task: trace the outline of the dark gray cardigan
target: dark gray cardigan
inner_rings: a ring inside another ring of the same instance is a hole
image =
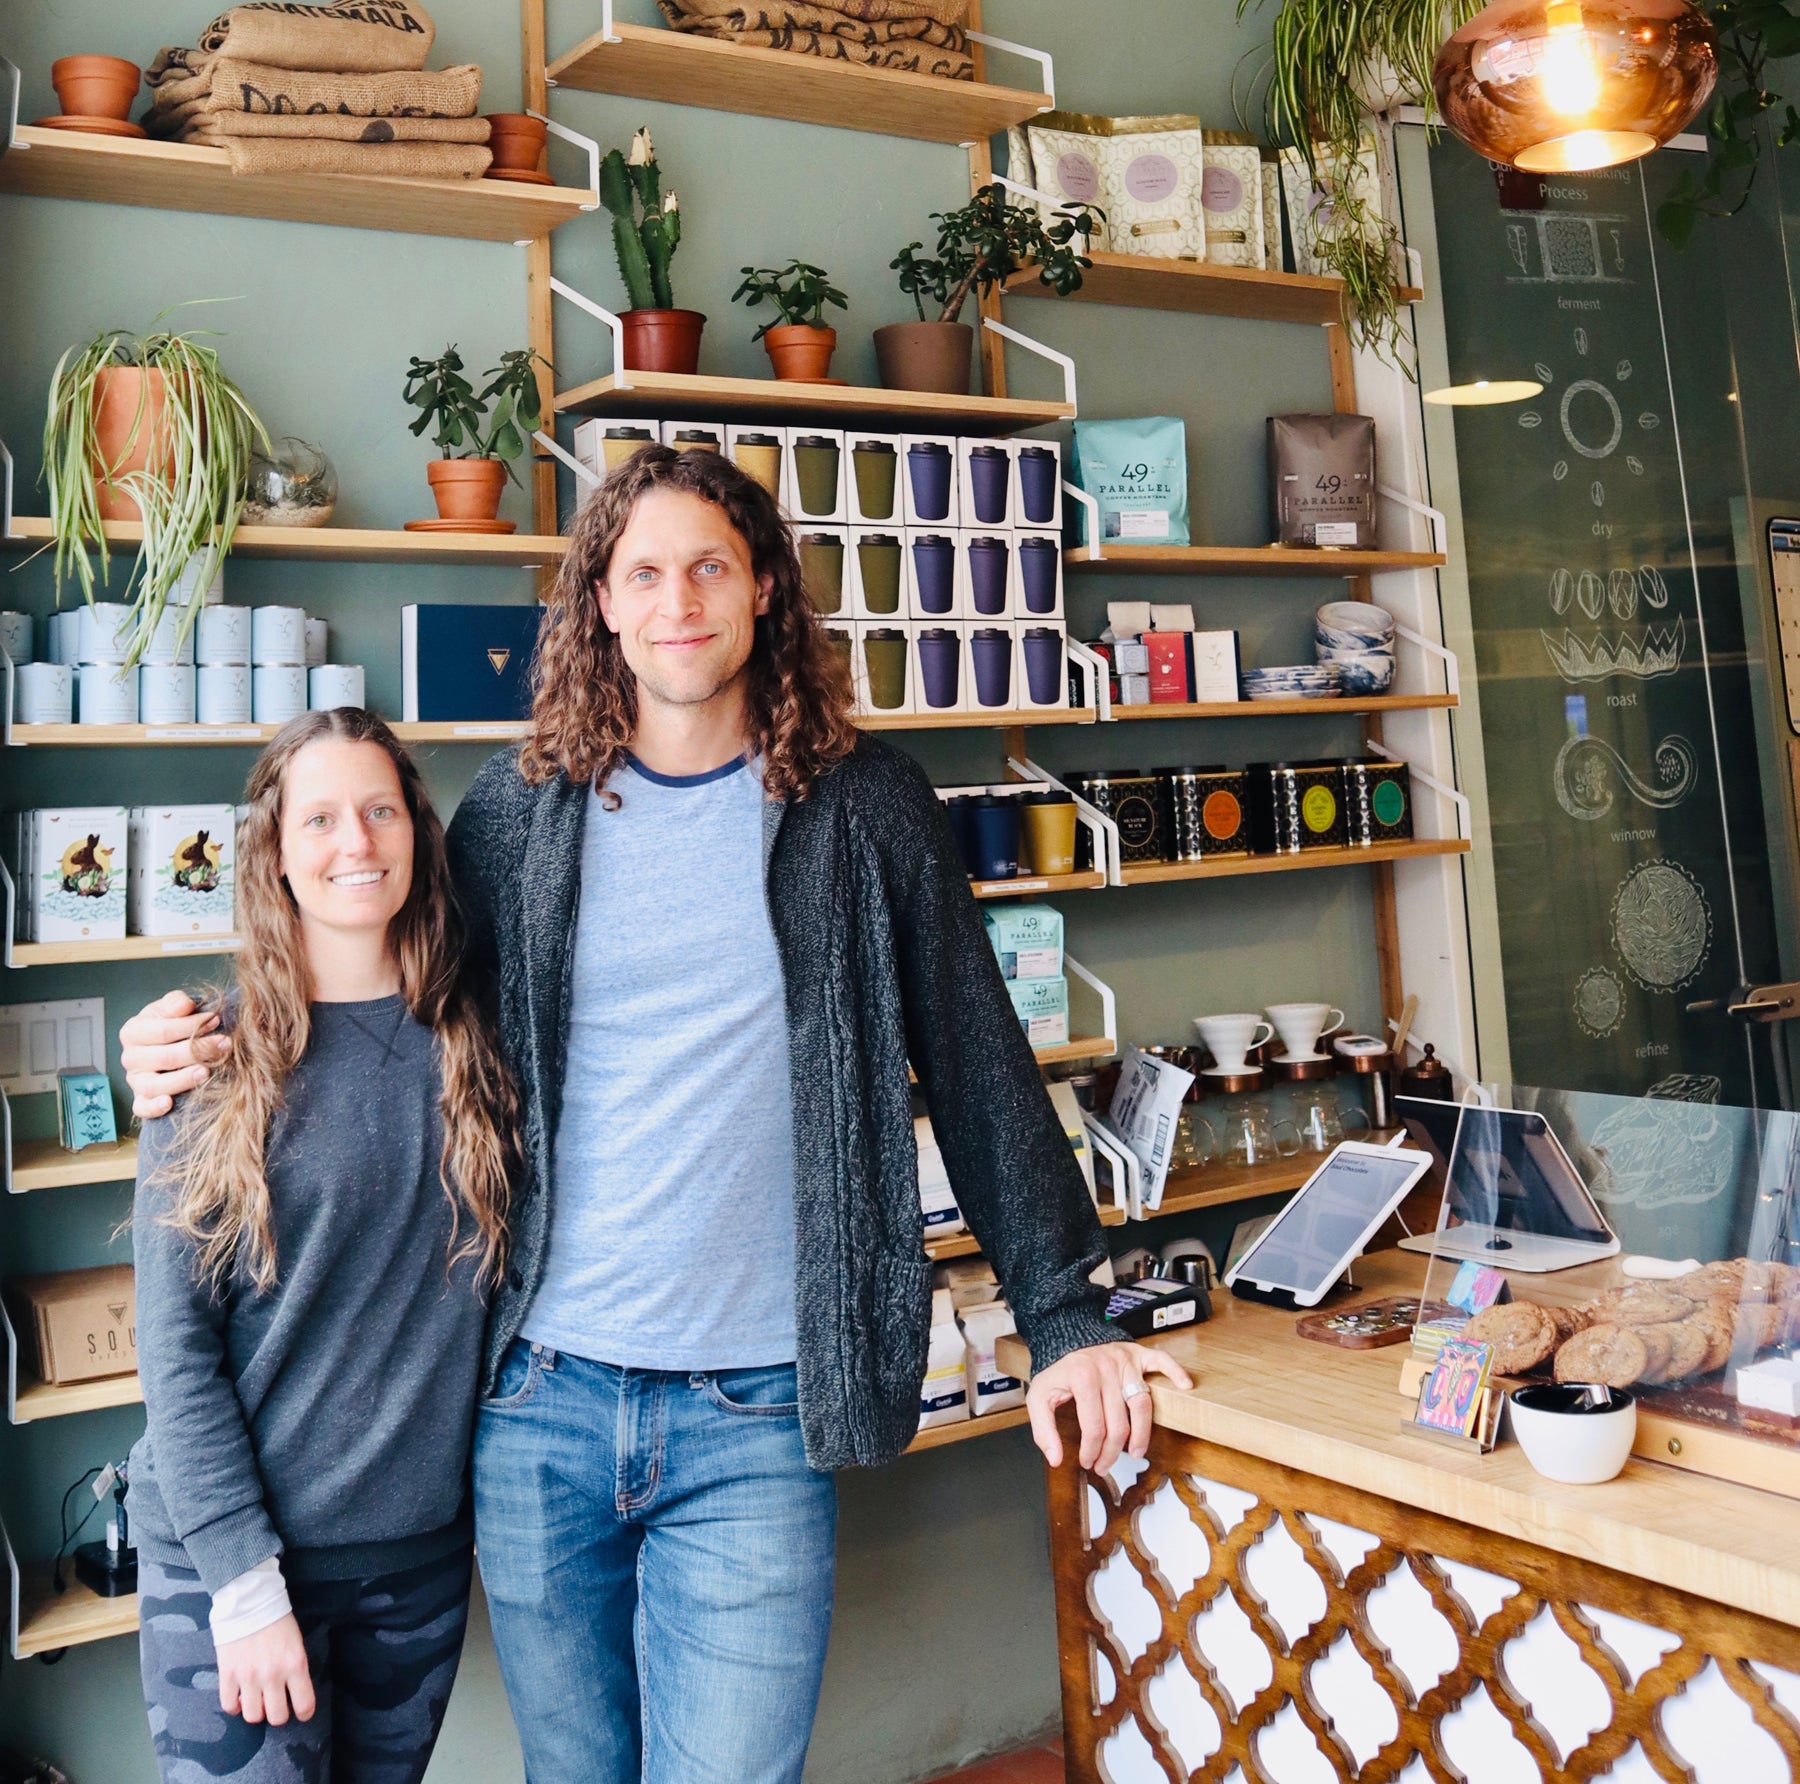
[[[794,1124],[799,1398],[808,1460],[815,1468],[881,1464],[901,1452],[916,1430],[930,1319],[930,1267],[924,1255],[907,1072],[909,1059],[925,1093],[956,1197],[1003,1286],[1038,1369],[1072,1349],[1120,1337],[1102,1318],[1104,1294],[1087,1280],[1104,1255],[1100,1228],[1078,1167],[1013,1010],[939,802],[919,767],[905,754],[865,736],[853,755],[820,776],[805,800],[770,801],[765,824],[766,893],[786,985]],[[513,1205],[510,1267],[492,1307],[484,1393],[522,1322],[544,1266],[569,1014],[568,1001],[588,789],[562,777],[530,787],[508,751],[488,761],[455,814],[449,836],[454,875],[470,923],[470,967],[496,974],[502,1043],[524,1094],[528,1180]],[[696,1092],[703,1094],[707,1061],[695,1059]]]

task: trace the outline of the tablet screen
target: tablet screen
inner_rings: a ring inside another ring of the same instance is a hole
[[[1325,1289],[1347,1263],[1370,1226],[1421,1168],[1421,1153],[1407,1150],[1391,1152],[1337,1152],[1283,1211],[1239,1265],[1236,1274],[1247,1281],[1284,1288],[1305,1296]]]

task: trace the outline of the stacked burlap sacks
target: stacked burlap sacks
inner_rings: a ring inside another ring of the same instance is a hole
[[[673,28],[735,43],[965,80],[974,78],[966,31],[967,0],[840,0],[832,7],[798,0],[657,0],[660,10]]]
[[[164,48],[147,71],[153,105],[142,121],[152,137],[224,148],[236,173],[371,173],[418,178],[477,178],[491,163],[487,121],[477,116],[482,70],[471,64],[433,71],[424,68],[435,34],[433,22],[412,0],[342,0],[337,4],[251,3],[232,8],[207,27],[197,48]]]

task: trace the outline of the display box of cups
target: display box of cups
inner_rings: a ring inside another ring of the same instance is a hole
[[[1008,530],[965,529],[956,534],[957,572],[963,587],[967,617],[972,620],[997,622],[1011,618],[1019,596],[1016,581],[1016,542]]]
[[[726,428],[727,455],[738,468],[757,482],[785,509],[784,466],[791,430],[765,424],[750,425],[731,425]]]
[[[588,418],[577,425],[574,436],[574,456],[601,483],[646,445],[661,444],[661,421],[641,418]]]
[[[794,537],[804,589],[816,613],[827,619],[848,618],[850,610],[849,572],[849,528],[803,526],[795,529]]]
[[[961,438],[957,443],[957,483],[962,527],[990,532],[1012,527],[1015,441]]]
[[[969,593],[965,580],[965,566],[958,548],[958,535],[952,530],[924,527],[905,530],[904,568],[907,617],[925,623],[941,624],[965,619],[969,612]]]
[[[126,808],[52,808],[24,813],[22,845],[28,894],[21,914],[27,939],[42,943],[122,939],[126,933],[129,840]]]
[[[1046,709],[1068,706],[1067,627],[1062,619],[1040,619],[1034,616],[1014,620],[1013,629],[1017,651],[1015,670],[1016,706],[1021,709]]]
[[[823,628],[827,643],[840,659],[849,682],[854,703],[856,678],[854,640],[855,627],[846,620],[839,618],[825,620]]]
[[[904,435],[902,439],[900,475],[903,523],[912,528],[953,529],[962,524],[956,476],[957,438],[949,435]]]
[[[726,446],[726,425],[722,422],[690,420],[665,420],[660,425],[661,444],[676,450],[709,450],[723,454]]]
[[[859,620],[900,624],[907,616],[907,581],[905,538],[900,528],[852,528],[848,529],[849,546],[846,565],[847,589],[850,617]]]
[[[847,523],[849,515],[846,487],[844,433],[820,428],[796,427],[786,430],[786,443],[783,505],[796,526],[814,523]]]
[[[969,663],[968,625],[939,619],[923,619],[909,623],[914,701],[913,710],[921,714],[971,711],[973,704],[972,678]]]
[[[1013,450],[1013,472],[1010,482],[1012,501],[1012,525],[1019,530],[1046,530],[1060,534],[1063,522],[1062,460],[1059,442],[1020,438],[1009,443]]]
[[[850,524],[898,530],[902,524],[903,497],[901,489],[902,435],[847,430],[845,436],[847,467],[846,493],[849,505]]]
[[[132,808],[129,814],[128,926],[131,934],[154,936],[229,934],[234,924],[234,808],[229,804]]]
[[[973,711],[1011,711],[1019,705],[1020,669],[1017,642],[1011,622],[978,618],[963,624],[967,670],[966,709]]]
[[[914,681],[911,633],[906,621],[891,619],[852,625],[852,667],[857,711],[867,715],[896,715],[914,712]]]
[[[1038,619],[1061,619],[1065,612],[1061,537],[1057,533],[1036,529],[1012,532],[1013,610],[1015,617]]]

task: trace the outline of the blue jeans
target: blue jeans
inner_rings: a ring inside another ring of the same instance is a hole
[[[474,1460],[478,1557],[504,1681],[533,1784],[798,1784],[816,1707],[833,1602],[836,1481],[805,1463],[793,1365],[694,1374],[623,1369],[570,1356],[519,1339],[510,1348],[477,1424]]]

